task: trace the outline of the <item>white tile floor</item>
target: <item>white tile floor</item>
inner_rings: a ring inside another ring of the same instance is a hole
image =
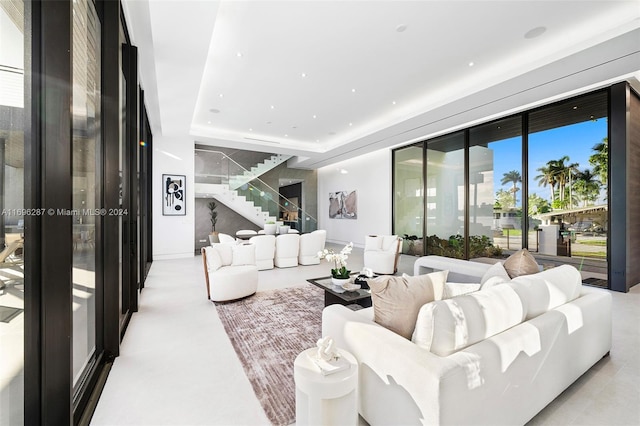
[[[267,425],[268,421],[233,350],[213,305],[206,298],[201,257],[154,262],[140,298],[140,311],[133,316],[122,343],[120,356],[116,359],[92,420],[93,425]],[[531,425],[640,425],[640,288],[639,284],[628,294],[614,293],[614,330],[612,355],[600,362],[533,419]],[[319,265],[261,271],[258,291],[305,284],[307,278],[329,275],[330,264],[323,262]],[[355,249],[349,261],[350,268],[356,270],[362,267],[362,250]],[[399,270],[411,274],[415,258],[402,255]]]

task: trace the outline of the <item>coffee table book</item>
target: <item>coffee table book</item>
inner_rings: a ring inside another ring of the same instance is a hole
[[[318,357],[316,353],[313,351],[307,354],[307,355],[318,368],[321,373],[325,376],[349,369],[351,365],[345,358],[340,356],[333,360],[329,361],[324,360]]]

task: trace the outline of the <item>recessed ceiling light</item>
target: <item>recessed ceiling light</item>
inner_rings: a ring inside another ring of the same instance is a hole
[[[284,137],[288,137],[288,134],[285,134]]]
[[[349,123],[349,126],[352,126],[353,124],[354,123]]]
[[[240,52],[237,52],[236,55],[237,57],[241,57],[244,55]]]
[[[224,94],[220,93],[219,96],[221,98],[225,97],[224,96]]]
[[[352,93],[355,93],[356,91],[355,87],[354,89],[353,87],[351,90]]]
[[[307,77],[307,74],[303,72],[302,74],[301,72],[301,77],[303,78]]]
[[[532,39],[537,37],[541,35],[545,32],[546,32],[546,27],[542,26],[541,26],[534,28],[525,33],[524,38],[527,39]]]
[[[392,104],[395,105],[396,105],[396,101],[392,101]]]
[[[251,132],[254,130],[251,128],[249,128],[249,131]]]
[[[211,124],[211,121],[208,121],[207,124]]]
[[[273,109],[275,108],[274,105],[270,105],[270,109],[274,110]]]
[[[211,113],[220,113],[220,110],[213,108],[209,110]]]
[[[468,63],[469,68],[470,67],[473,67],[475,65],[474,62],[473,63],[472,61]]]
[[[405,24],[401,24],[397,26],[396,29],[397,32],[403,32],[407,29],[407,25]]]
[[[320,140],[318,139],[316,139],[316,142],[320,142]]]
[[[343,174],[348,174],[349,172],[345,169],[340,169],[340,173]]]
[[[314,114],[312,117],[314,119],[318,118],[316,117],[318,116]]]
[[[578,108],[578,106],[573,106],[573,110],[577,110]]]

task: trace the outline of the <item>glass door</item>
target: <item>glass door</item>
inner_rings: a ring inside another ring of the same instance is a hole
[[[423,142],[415,145],[394,151],[393,165],[394,169],[394,233],[403,238],[402,253],[419,256],[423,255],[424,212],[423,153]]]
[[[465,176],[464,131],[437,138],[427,142],[427,158],[425,194],[426,215],[426,254],[430,254],[458,258],[465,258],[465,243],[464,239],[465,231]]]
[[[7,2],[3,0],[0,4],[0,200],[0,288],[0,426],[24,424],[25,309],[30,305],[25,304],[24,259],[25,216],[36,212],[26,212],[24,196],[25,170],[25,130],[30,122],[30,111],[29,100],[25,95],[25,88],[31,84],[25,76],[25,69],[30,69],[31,59],[25,45],[26,23],[30,21],[29,10],[22,1]]]
[[[101,148],[101,123],[100,119],[101,93],[101,25],[93,2],[89,0],[73,1],[73,34],[72,147],[72,237],[73,259],[72,271],[73,291],[73,388],[77,390],[96,359],[96,243],[100,220],[100,196],[101,180],[98,154]]]

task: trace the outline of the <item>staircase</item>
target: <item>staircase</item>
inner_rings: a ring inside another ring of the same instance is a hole
[[[256,164],[256,166],[251,167],[251,170],[245,170],[243,174],[229,177],[229,188],[233,190],[236,189],[269,171],[291,158],[291,156],[289,155],[276,154],[265,160],[264,162]]]
[[[253,223],[260,227],[264,227],[264,224],[268,221],[276,221],[277,218],[270,216],[268,212],[264,212],[260,207],[256,207],[251,201],[247,201],[245,196],[239,195],[237,190],[230,188],[230,185],[224,184],[215,184],[195,183],[195,194],[196,198],[207,198],[212,197]]]

